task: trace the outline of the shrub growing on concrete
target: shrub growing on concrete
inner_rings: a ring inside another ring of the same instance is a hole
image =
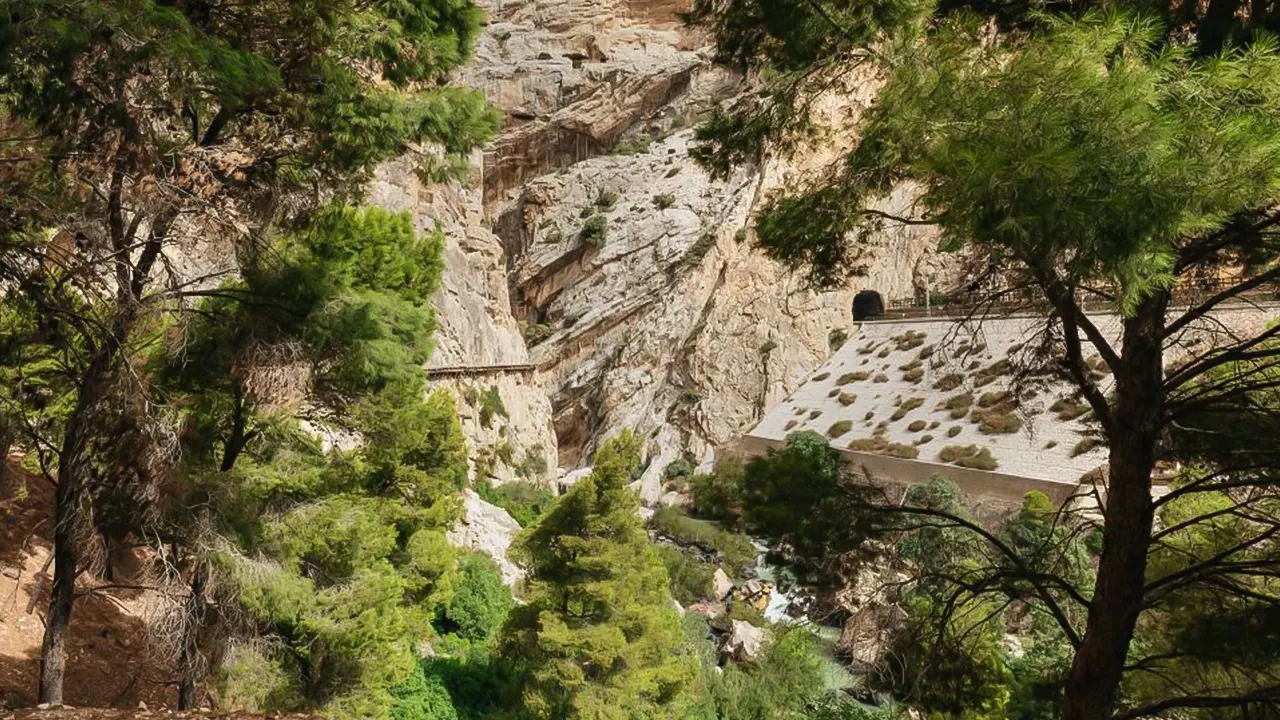
[[[903,401],[891,416],[891,419],[895,421],[903,419],[907,414],[923,405],[925,399],[921,397],[912,397]]]
[[[843,392],[839,392],[838,400],[842,405],[847,406],[851,405],[857,401],[857,394],[851,394]]]
[[[933,388],[948,392],[961,386],[964,381],[964,376],[957,373],[952,373],[944,376],[935,382]]]
[[[841,420],[832,424],[828,430],[828,435],[832,438],[837,438],[849,432],[852,428],[852,421],[848,420]]]

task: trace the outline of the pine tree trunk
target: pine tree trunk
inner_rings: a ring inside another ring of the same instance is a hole
[[[207,566],[198,560],[190,587],[191,595],[188,601],[187,618],[183,625],[182,645],[179,657],[179,677],[178,710],[188,710],[193,708],[198,704],[199,656],[199,634],[204,621],[204,599],[207,583]]]
[[[75,583],[79,568],[79,551],[76,544],[89,465],[89,441],[95,429],[98,407],[109,385],[112,367],[137,317],[137,306],[129,305],[118,312],[110,335],[92,358],[81,379],[76,406],[68,418],[59,455],[58,484],[55,496],[54,573],[49,610],[45,622],[38,693],[39,703],[63,704],[66,654],[65,647],[75,596]]]
[[[1162,294],[1145,302],[1134,316],[1125,321],[1121,366],[1116,373],[1116,397],[1113,409],[1113,425],[1108,432],[1110,463],[1104,520],[1104,544],[1085,632],[1066,683],[1062,719],[1067,720],[1104,720],[1111,715],[1141,607],[1153,518],[1151,480],[1164,405],[1162,335],[1167,298]]]
[[[65,666],[65,635],[69,626],[74,600],[75,583],[79,565],[76,537],[87,462],[86,448],[90,414],[96,399],[86,393],[95,383],[87,382],[82,385],[81,397],[66,427],[60,460],[55,500],[54,573],[49,611],[46,617],[38,695],[39,703],[63,704]]]

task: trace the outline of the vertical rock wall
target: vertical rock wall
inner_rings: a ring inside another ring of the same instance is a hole
[[[707,40],[679,25],[688,0],[487,0],[490,22],[461,81],[482,91],[506,116],[506,127],[483,155],[482,176],[473,187],[424,187],[401,165],[383,171],[374,199],[385,205],[412,210],[424,224],[439,220],[449,240],[446,285],[436,303],[441,323],[437,365],[532,363],[538,372],[450,381],[463,399],[495,385],[509,416],[484,428],[476,406],[463,402],[464,425],[477,448],[513,446],[515,455],[539,446],[552,466],[580,467],[604,436],[630,427],[648,436],[650,461],[640,487],[647,503],[660,499],[662,469],[681,456],[706,465],[720,447],[749,427],[829,354],[831,332],[850,329],[851,296],[861,288],[874,288],[888,297],[908,295],[934,273],[931,238],[917,228],[887,230],[870,239],[876,251],[865,276],[834,292],[818,293],[752,246],[749,220],[771,190],[802,182],[810,168],[842,149],[839,139],[816,156],[739,171],[726,180],[712,180],[689,159],[693,123],[744,89],[739,76],[711,64]],[[841,121],[853,121],[874,95],[875,78],[855,79],[822,110]],[[885,200],[887,208],[908,213],[912,195],[906,189]],[[500,482],[516,475],[500,462],[493,472]]]

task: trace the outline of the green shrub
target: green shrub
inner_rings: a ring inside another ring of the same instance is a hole
[[[553,493],[540,485],[526,481],[517,481],[500,486],[494,486],[487,482],[478,483],[475,487],[477,494],[485,501],[504,509],[523,527],[531,525],[554,505],[557,499]]]
[[[580,212],[579,217],[582,219],[590,218],[596,214],[596,207],[593,205],[586,205]]]
[[[916,385],[922,381],[924,372],[920,367],[912,370],[908,371],[903,374],[903,380]]]
[[[612,209],[616,205],[618,198],[618,193],[605,189],[601,189],[594,202],[594,205],[602,210]]]
[[[668,545],[659,544],[656,549],[659,559],[667,570],[671,594],[680,604],[687,605],[708,599],[711,593],[712,581],[716,566],[703,561],[696,553]]]
[[[510,590],[503,584],[501,572],[495,562],[489,556],[479,553],[471,553],[462,559],[459,565],[459,572],[452,597],[441,613],[439,628],[442,632],[453,632],[467,640],[484,641],[492,637],[501,626],[514,603]]]
[[[689,249],[683,259],[683,262],[690,265],[698,263],[716,246],[716,238],[713,232],[706,232],[701,235]]]
[[[614,154],[623,155],[632,155],[645,154],[651,151],[653,138],[646,134],[640,134],[632,138],[624,138],[618,141],[613,150]]]
[[[852,421],[848,420],[841,420],[832,424],[828,430],[828,436],[832,438],[837,438],[849,432],[852,428]]]
[[[674,206],[676,199],[673,194],[667,194],[662,194],[654,195],[653,202],[656,208],[660,210],[664,210]]]
[[[756,552],[747,536],[725,530],[712,521],[690,517],[681,509],[670,507],[661,507],[656,510],[649,521],[649,527],[658,534],[680,545],[695,547],[705,552],[714,553],[719,557],[726,572],[734,577],[742,577],[752,572],[755,564]]]
[[[480,421],[482,426],[486,428],[490,427],[495,416],[508,417],[508,412],[503,402],[499,389],[495,386],[490,386],[481,394]]]
[[[592,246],[598,246],[604,242],[607,236],[607,219],[602,215],[596,215],[587,219],[579,233],[579,238],[584,244]]]
[[[838,328],[830,331],[829,336],[829,347],[833,352],[839,350],[847,342],[849,335],[845,329]]]
[[[688,459],[681,458],[671,462],[664,468],[663,475],[665,479],[669,481],[690,476],[694,473],[694,466]]]
[[[542,242],[548,244],[558,244],[563,242],[564,238],[564,234],[558,227],[548,232],[543,238]]]
[[[459,716],[450,695],[441,678],[434,676],[427,677],[421,663],[415,663],[414,669],[405,681],[391,690],[393,700],[388,713],[389,720],[457,720]]]
[[[952,427],[948,429],[947,434],[948,438],[953,438],[959,435],[963,430],[962,426],[957,425]]]
[[[842,405],[847,406],[854,404],[857,399],[857,395],[843,392],[840,392],[838,396],[838,400]]]
[[[547,474],[549,466],[544,449],[539,444],[526,449],[523,459],[515,468],[516,473],[521,477],[528,479],[539,478]]]
[[[849,372],[841,375],[836,382],[837,385],[845,385],[854,382],[859,382],[867,380],[872,375],[868,372]]]

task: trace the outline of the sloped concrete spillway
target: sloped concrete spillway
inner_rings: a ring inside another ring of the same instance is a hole
[[[782,447],[790,433],[808,429],[824,435],[853,465],[878,482],[906,485],[925,483],[935,472],[951,478],[968,494],[980,500],[1016,504],[1029,491],[1040,490],[1060,504],[1076,494],[1083,478],[1106,462],[1107,450],[1091,430],[1087,404],[1076,395],[1074,384],[1052,373],[1020,378],[1016,368],[1040,365],[1049,369],[1062,352],[1044,344],[1045,318],[1027,316],[986,319],[980,324],[934,319],[863,323],[839,350],[747,434],[738,450],[750,455]],[[1242,306],[1222,309],[1183,337],[1168,355],[1172,360],[1190,350],[1214,345],[1217,334],[1261,327],[1278,316],[1277,307]],[[1091,319],[1113,343],[1120,337],[1121,321],[1115,315],[1096,315]],[[1111,377],[1097,356],[1086,358],[1102,391],[1110,391]]]

